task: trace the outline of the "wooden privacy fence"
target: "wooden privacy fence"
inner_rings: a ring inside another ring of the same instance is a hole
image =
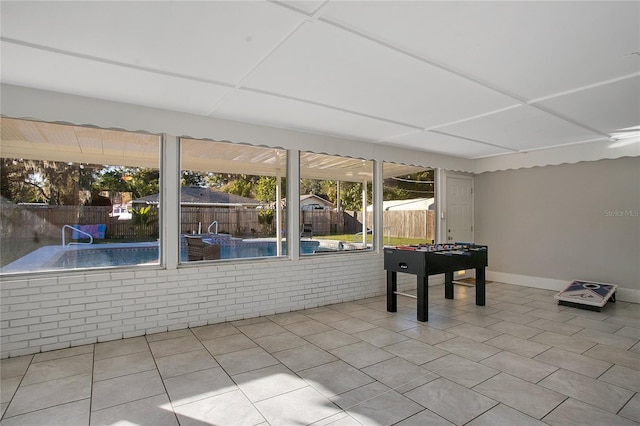
[[[156,216],[153,222],[146,225],[134,225],[132,220],[119,220],[110,217],[111,206],[60,206],[38,205],[17,205],[9,203],[2,203],[2,238],[19,236],[30,238],[36,235],[58,239],[63,225],[99,224],[103,223],[107,225],[106,238],[129,238],[157,236],[159,224]],[[205,233],[212,222],[216,220],[218,233],[229,233],[236,236],[268,236],[275,235],[275,211],[273,220],[270,224],[260,223],[259,209],[182,206],[181,211],[181,233],[187,234],[200,232]],[[300,211],[300,224],[312,223],[314,235],[327,235],[356,233],[362,231],[362,211],[337,212],[330,210]],[[383,211],[383,226],[390,228],[391,236],[407,238],[434,239],[434,211]],[[373,213],[367,212],[367,228],[373,229]],[[286,229],[286,211],[282,211],[282,229]],[[387,237],[387,229],[383,234]],[[155,205],[152,210],[157,212]],[[215,231],[215,225],[210,231]]]
[[[389,229],[392,237],[407,238],[423,239],[427,241],[435,240],[435,212],[430,210],[390,210],[388,211],[383,211],[383,226]],[[372,225],[373,217],[372,212],[367,212],[367,223]],[[388,230],[386,228],[383,233],[384,237],[386,238]],[[372,229],[372,226],[367,227]]]

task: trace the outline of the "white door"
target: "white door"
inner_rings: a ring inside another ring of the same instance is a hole
[[[473,242],[473,180],[471,177],[451,176],[447,176],[446,213],[446,235],[447,243],[460,242]]]

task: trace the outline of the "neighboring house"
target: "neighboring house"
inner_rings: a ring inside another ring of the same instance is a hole
[[[336,207],[335,205],[329,201],[323,198],[313,194],[307,195],[300,195],[300,206],[301,210],[330,210]]]
[[[222,207],[235,207],[254,208],[262,204],[254,199],[211,189],[209,188],[192,186],[190,187],[181,187],[181,194],[180,198],[182,206],[199,206]],[[158,205],[159,201],[159,194],[153,194],[148,196],[136,199],[132,201],[134,208],[139,207],[140,204],[145,204]]]

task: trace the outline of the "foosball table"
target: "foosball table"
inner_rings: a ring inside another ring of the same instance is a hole
[[[423,322],[428,321],[428,279],[429,275],[444,274],[445,280],[445,298],[454,299],[453,274],[458,270],[475,269],[476,275],[475,279],[476,305],[485,306],[485,269],[488,265],[488,246],[469,243],[450,244],[415,245],[384,249],[384,268],[387,272],[387,312],[397,312],[397,295],[412,297],[417,299],[417,320]],[[417,276],[417,296],[397,292],[397,272],[412,274]]]

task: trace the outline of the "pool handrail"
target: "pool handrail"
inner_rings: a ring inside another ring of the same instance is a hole
[[[62,228],[62,246],[75,244],[73,245],[84,244],[92,244],[93,242],[93,237],[91,234],[71,225],[65,224]],[[69,228],[80,233],[88,236],[90,240],[88,243],[84,242],[74,242],[72,241],[68,243],[70,244],[65,244],[65,228]]]
[[[208,226],[207,231],[209,234],[217,235],[218,233],[218,222],[219,221],[215,220]],[[211,232],[211,228],[215,223],[215,234],[214,234]]]

